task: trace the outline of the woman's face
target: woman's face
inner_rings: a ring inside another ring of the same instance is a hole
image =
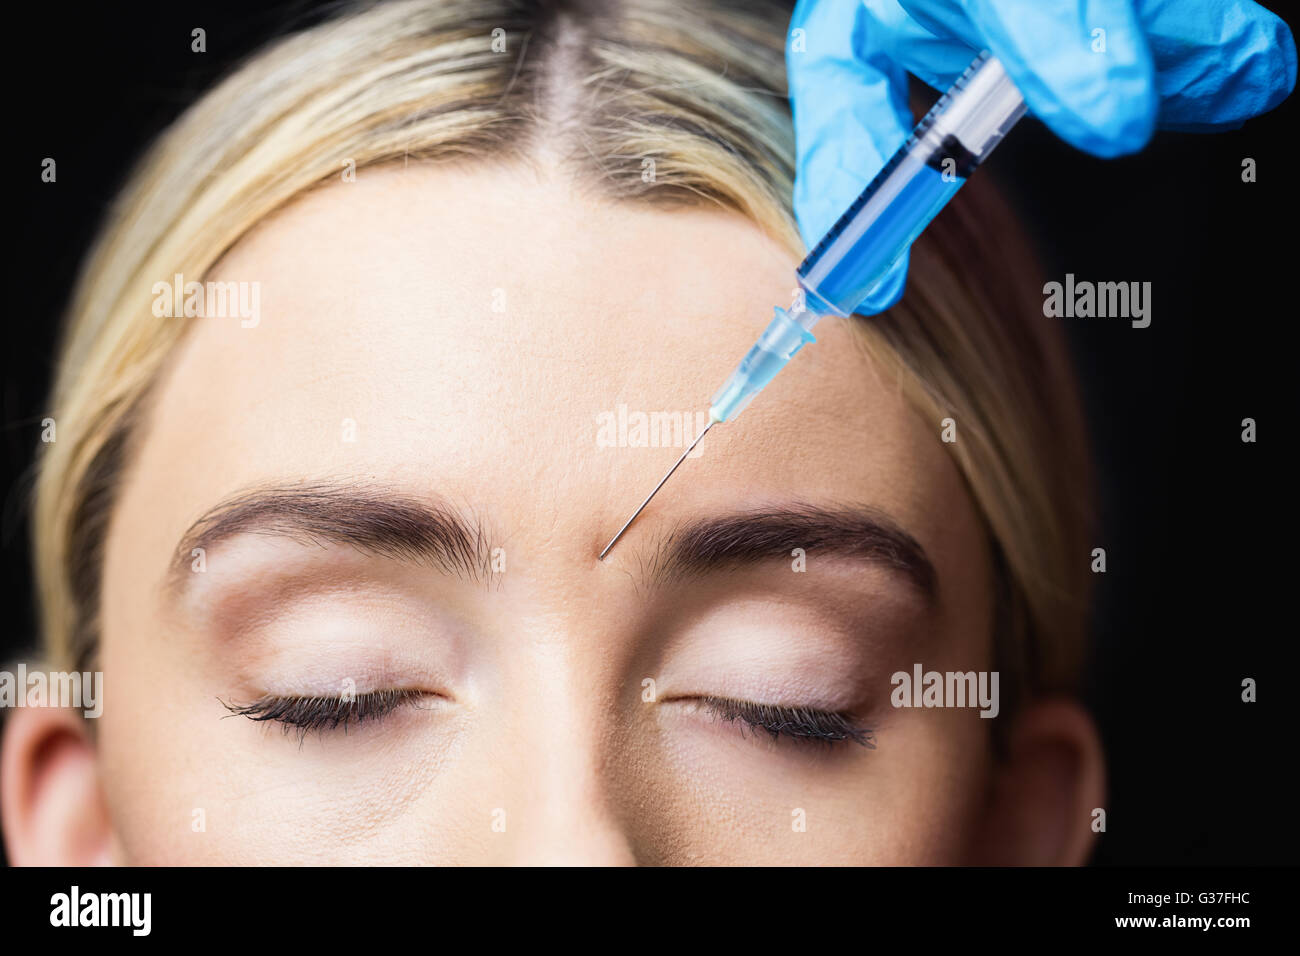
[[[603,563],[598,552],[681,452],[714,391],[793,289],[793,259],[737,214],[598,202],[524,168],[458,170],[373,169],[314,192],[240,241],[207,279],[259,284],[259,319],[189,318],[188,338],[167,366],[118,501],[105,551],[102,632],[106,703],[97,727],[99,771],[118,861],[142,863],[389,862],[964,863],[992,785],[991,728],[975,708],[892,708],[892,673],[991,669],[991,561],[972,503],[940,440],[940,422],[920,420],[835,319],[739,419],[713,430]],[[769,735],[753,718],[818,732],[848,726],[873,733],[875,745]],[[229,707],[277,707],[268,697],[327,698],[289,708],[314,729],[253,720]],[[353,693],[368,719],[331,728],[339,697]],[[774,717],[755,704],[840,714]]]

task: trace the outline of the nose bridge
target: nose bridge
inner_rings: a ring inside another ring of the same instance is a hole
[[[609,750],[618,733],[609,723],[617,712],[612,703],[590,689],[597,682],[580,680],[556,645],[532,669],[528,691],[519,693],[509,721],[511,736],[521,743],[517,764],[502,763],[497,772],[512,779],[512,802],[516,802],[508,828],[509,862],[524,865],[632,865],[636,859],[613,796],[617,791],[608,773],[614,764]]]

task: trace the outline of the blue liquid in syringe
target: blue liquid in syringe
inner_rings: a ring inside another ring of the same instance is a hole
[[[962,177],[937,167],[944,165],[954,168],[955,162],[944,163],[945,155],[931,155],[929,165],[913,153],[904,151],[880,173],[800,266],[797,273],[812,296],[821,298],[841,314],[847,315],[853,312],[966,180]]]

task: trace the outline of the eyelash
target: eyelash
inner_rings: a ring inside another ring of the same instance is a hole
[[[711,696],[698,698],[698,703],[720,720],[728,722],[739,722],[756,732],[765,732],[775,741],[782,737],[790,738],[801,744],[833,746],[850,741],[868,749],[875,749],[875,735],[871,729],[858,726],[852,719],[841,713],[805,707],[785,707]]]
[[[267,695],[245,705],[222,704],[234,715],[247,717],[255,721],[270,721],[280,723],[285,734],[297,731],[300,744],[310,732],[323,733],[342,727],[345,735],[350,724],[362,724],[368,720],[378,722],[402,706],[427,696],[423,691],[405,689],[401,690],[387,690],[358,694],[350,701],[342,697],[282,697]]]
[[[425,696],[423,692],[409,689],[377,691],[358,695],[350,701],[340,697],[281,697],[266,695],[246,705],[223,704],[232,714],[260,722],[269,721],[280,723],[285,734],[297,731],[300,745],[309,733],[324,733],[342,727],[345,734],[349,725],[381,720],[402,706]],[[720,721],[740,723],[756,732],[766,732],[774,741],[784,737],[806,745],[836,745],[850,741],[868,749],[875,749],[874,731],[859,726],[844,714],[804,707],[785,707],[711,696],[698,698],[698,703]]]

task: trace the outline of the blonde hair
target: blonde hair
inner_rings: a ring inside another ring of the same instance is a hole
[[[784,80],[785,7],[757,0],[681,4],[652,0],[585,4],[512,0],[402,0],[353,11],[272,44],[196,103],[153,145],[124,191],[89,258],[71,302],[53,398],[60,438],[45,448],[37,480],[33,535],[46,655],[59,666],[85,668],[96,654],[102,550],[113,503],[150,387],[186,326],[152,317],[149,289],[165,276],[201,276],[258,221],[354,162],[357,168],[396,161],[559,161],[613,200],[715,204],[736,211],[798,254],[803,251],[790,209],[794,147]],[[990,535],[1000,584],[997,650],[1006,688],[1042,693],[1073,688],[1084,649],[1087,566],[1084,534],[1088,487],[1083,425],[1060,334],[1042,321],[1032,255],[989,187],[974,183],[959,196],[915,246],[909,291],[901,305],[861,325],[861,342],[938,434],[941,418],[959,422],[959,441],[948,445]],[[655,162],[653,183],[640,175],[646,158]]]

